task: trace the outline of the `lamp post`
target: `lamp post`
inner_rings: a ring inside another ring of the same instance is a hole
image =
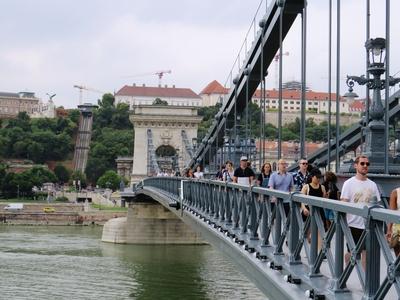
[[[365,133],[366,137],[364,155],[368,156],[371,163],[370,172],[373,173],[382,173],[384,163],[385,155],[389,155],[385,151],[383,146],[385,142],[385,127],[384,116],[385,112],[382,104],[380,91],[385,88],[386,82],[380,78],[385,71],[385,62],[386,42],[384,38],[367,39],[365,45],[368,55],[368,63],[367,72],[372,75],[372,78],[366,78],[365,75],[359,76],[347,76],[347,84],[349,87],[349,92],[351,92],[355,81],[360,85],[366,85],[369,89],[373,90],[373,96],[369,111],[369,116],[370,120],[365,120],[368,124],[365,129]],[[399,82],[400,82],[400,78],[394,78],[389,75],[389,86],[392,86]]]

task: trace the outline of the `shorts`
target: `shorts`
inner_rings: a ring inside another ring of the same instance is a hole
[[[353,227],[349,227],[351,231],[351,233],[355,244],[356,246],[359,240],[360,240],[361,236],[364,231],[364,229],[361,229]],[[361,250],[366,250],[366,248],[365,241],[361,247]],[[347,248],[350,253],[350,251],[349,246],[347,244]]]

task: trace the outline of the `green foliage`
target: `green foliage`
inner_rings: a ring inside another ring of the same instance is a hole
[[[94,112],[94,118],[92,138],[87,166],[85,171],[88,180],[92,183],[96,183],[101,175],[108,170],[116,170],[116,165],[115,159],[119,156],[132,156],[133,152],[134,134],[132,125],[129,120],[129,105],[120,102],[115,108],[113,105],[114,101],[111,94],[105,94],[99,104],[99,109]]]
[[[7,198],[15,197],[19,194],[21,196],[32,196],[32,190],[33,186],[40,187],[44,184],[42,183],[50,182],[55,183],[57,180],[55,175],[50,171],[44,168],[40,167],[35,167],[22,173],[17,174],[15,173],[6,173],[1,183],[0,189],[3,195]]]
[[[115,171],[110,170],[108,171],[107,171],[98,179],[97,184],[98,185],[102,188],[109,188],[113,190],[115,190],[119,189],[120,183],[122,179]]]
[[[72,143],[72,136],[78,125],[69,118],[60,118],[50,119],[48,118],[30,119],[26,113],[19,113],[16,119],[11,119],[5,128],[0,128],[0,156],[8,158],[30,159],[37,163],[42,163],[48,160],[61,160],[66,158],[73,148]]]
[[[167,106],[168,104],[168,102],[159,98],[157,98],[153,101],[152,105],[156,105]]]
[[[110,107],[114,106],[115,99],[113,94],[109,93],[107,93],[103,95],[101,100],[98,100],[98,104],[100,108],[103,108]]]
[[[62,184],[65,183],[69,182],[70,176],[70,172],[65,166],[61,165],[56,165],[54,169],[54,172],[58,180],[58,182]]]
[[[69,111],[68,109],[68,113],[69,121],[70,119],[73,123],[78,124],[79,124],[80,113],[78,109],[70,109]]]

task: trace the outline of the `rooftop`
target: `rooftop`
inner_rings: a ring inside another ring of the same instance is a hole
[[[166,86],[150,87],[144,85],[140,86],[136,86],[135,84],[131,86],[126,85],[119,90],[115,95],[118,96],[138,96],[147,97],[182,98],[193,98],[200,99],[201,97],[194,92],[188,88],[176,88],[175,86],[169,87]]]

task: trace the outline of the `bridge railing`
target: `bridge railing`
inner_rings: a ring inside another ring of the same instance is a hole
[[[304,195],[298,192],[289,193],[253,186],[243,186],[233,183],[209,180],[195,180],[184,178],[158,177],[143,180],[144,187],[149,187],[164,191],[181,203],[182,209],[193,214],[221,231],[225,232],[227,237],[244,246],[247,251],[256,253],[258,259],[270,259],[274,267],[278,264],[289,273],[309,281],[312,287],[313,278],[325,276],[329,284],[326,288],[333,294],[347,292],[350,275],[356,269],[359,285],[368,299],[383,299],[393,284],[398,297],[400,297],[400,261],[389,247],[385,234],[386,223],[400,223],[400,212],[386,209],[377,204],[369,205],[348,203],[340,201]],[[365,221],[365,229],[356,245],[346,219],[346,214],[361,216]],[[335,217],[329,228],[324,225],[324,209],[332,209]],[[301,212],[301,204],[308,205],[311,214],[304,220]],[[385,278],[381,278],[381,256],[383,256],[386,264]],[[364,244],[366,248],[366,268],[362,266],[361,254]],[[298,273],[298,269],[293,266],[303,264],[308,272]],[[349,253],[349,263],[345,264],[345,242]]]

